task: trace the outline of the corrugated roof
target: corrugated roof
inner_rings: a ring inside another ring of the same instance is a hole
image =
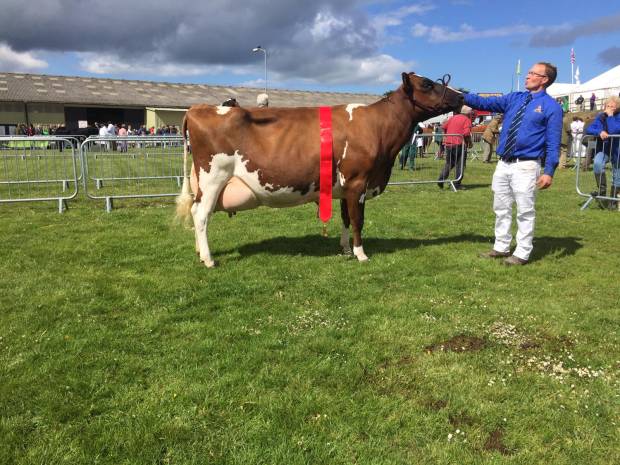
[[[172,83],[65,76],[57,76],[17,73],[0,73],[0,101],[42,102],[97,106],[101,105],[123,107],[161,107],[180,108],[202,103],[219,104],[233,96],[243,106],[256,106],[256,95],[263,91],[259,88],[212,86],[201,84]],[[317,92],[269,89],[269,106],[282,107],[335,105],[353,103],[372,103],[381,98],[377,95],[349,93]]]

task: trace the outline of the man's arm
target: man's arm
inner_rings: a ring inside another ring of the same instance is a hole
[[[473,108],[489,111],[504,113],[509,103],[511,94],[500,96],[481,97],[476,94],[469,93],[465,93],[464,98],[465,104]]]
[[[554,105],[548,118],[545,136],[546,142],[546,152],[544,174],[539,177],[537,184],[539,189],[545,189],[551,186],[554,173],[558,165],[562,128],[562,108],[558,105]]]

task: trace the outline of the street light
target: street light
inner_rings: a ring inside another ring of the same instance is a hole
[[[267,92],[267,50],[259,45],[252,50],[254,52],[263,52],[264,54],[264,89],[265,95]]]

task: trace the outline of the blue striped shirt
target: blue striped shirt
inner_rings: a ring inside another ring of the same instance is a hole
[[[521,159],[545,159],[544,173],[553,176],[559,161],[559,157],[563,116],[561,106],[543,90],[532,94],[532,101],[527,105],[523,119],[517,134],[515,151],[512,156]],[[465,104],[473,108],[501,113],[505,113],[497,152],[501,156],[504,151],[509,128],[513,119],[529,92],[514,92],[501,96],[481,97],[475,94],[468,93],[464,95]]]

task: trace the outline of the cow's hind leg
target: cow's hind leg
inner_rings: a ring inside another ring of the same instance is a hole
[[[348,193],[346,197],[347,203],[347,207],[353,231],[353,253],[360,262],[367,261],[368,259],[363,249],[361,236],[364,220],[365,196],[365,191],[360,192],[354,192]]]
[[[349,226],[350,228],[350,219],[348,211],[347,203],[345,199],[341,199],[340,202],[342,224],[342,228],[340,241],[340,245],[345,255],[352,255],[352,251],[350,243]]]
[[[225,186],[232,174],[226,170],[220,169],[216,166],[212,166],[210,172],[208,173],[201,169],[199,176],[199,187],[200,191],[196,201],[192,207],[192,214],[194,221],[196,240],[199,251],[200,260],[208,267],[213,267],[217,264],[213,261],[208,244],[208,222],[214,210],[216,203],[221,191]]]

